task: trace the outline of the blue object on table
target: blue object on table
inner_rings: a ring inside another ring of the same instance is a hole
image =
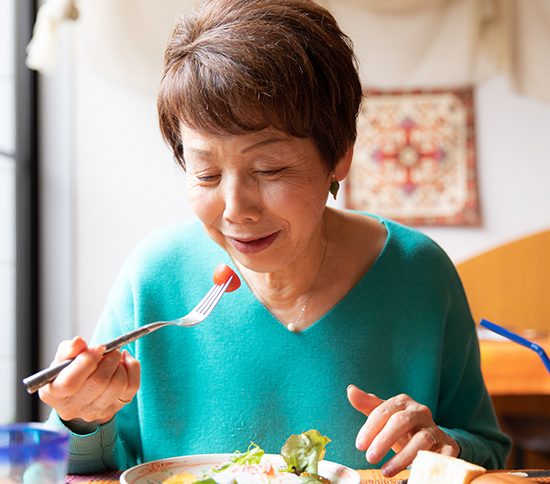
[[[52,427],[41,423],[14,423],[16,424],[0,425],[0,481],[4,482],[7,477],[8,482],[28,484],[63,484],[67,471],[69,434],[64,429]]]
[[[545,366],[548,372],[550,373],[550,360],[543,348],[537,344],[530,341],[508,330],[489,321],[485,319],[481,319],[480,325],[494,332],[495,333],[505,337],[516,343],[517,343],[530,349],[537,353]]]

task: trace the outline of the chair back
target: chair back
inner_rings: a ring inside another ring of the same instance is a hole
[[[467,295],[474,319],[478,323],[483,318],[513,331],[532,330],[543,333],[550,333],[550,229],[509,243],[484,253],[456,265]]]

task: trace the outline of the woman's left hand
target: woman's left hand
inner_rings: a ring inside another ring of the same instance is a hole
[[[347,390],[348,399],[354,408],[369,417],[358,433],[356,440],[356,446],[359,450],[366,451],[366,459],[371,464],[377,464],[391,448],[397,454],[382,466],[382,472],[386,477],[390,477],[407,468],[412,462],[419,450],[427,450],[455,457],[459,456],[460,450],[457,441],[437,426],[428,407],[418,403],[406,395],[399,395],[387,400],[383,400],[372,394],[367,393],[350,384]]]

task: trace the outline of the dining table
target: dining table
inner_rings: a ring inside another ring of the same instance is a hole
[[[519,395],[550,395],[550,376],[537,353],[526,347],[502,338],[484,339],[480,338],[481,367],[485,383],[490,396]],[[547,334],[543,336],[536,336],[530,340],[537,344],[550,356],[550,338]]]
[[[66,484],[111,484],[118,483],[121,475],[123,471],[108,471],[100,473],[85,475],[68,475],[65,480]],[[361,478],[361,484],[400,484],[409,477],[409,470],[403,471],[396,475],[390,478],[384,477],[379,469],[369,469],[367,470],[357,470]],[[550,477],[540,477],[527,479],[532,482],[544,484],[550,483]],[[501,471],[487,471],[490,472],[518,472],[509,470],[503,470]]]

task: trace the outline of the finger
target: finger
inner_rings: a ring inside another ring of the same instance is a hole
[[[83,386],[83,390],[88,396],[92,400],[99,398],[113,383],[118,381],[117,374],[121,367],[122,354],[118,349],[107,354],[105,354],[98,364],[95,370],[89,377]]]
[[[348,399],[353,407],[367,416],[369,416],[373,409],[384,402],[374,395],[364,392],[354,385],[348,385],[347,392]],[[374,436],[372,432],[369,420],[362,426],[357,435],[356,440],[356,447],[358,450],[365,451],[369,446]]]
[[[139,387],[139,363],[129,355],[126,350],[122,352],[120,362],[116,370],[113,375],[109,384],[101,398],[105,401],[105,405],[113,405],[119,409],[123,406],[131,402]],[[136,372],[136,362],[137,364],[137,375]]]
[[[117,366],[108,384],[103,391],[95,400],[93,405],[103,416],[103,418],[109,419],[126,404],[131,402],[133,396],[132,394],[128,395],[128,383],[129,379],[125,366],[120,362]]]
[[[94,420],[99,424],[109,421],[119,410],[132,401],[139,388],[140,380],[140,367],[139,362],[135,359],[125,350],[121,355],[120,360],[117,365],[102,393],[95,398],[86,410],[88,415],[93,416]]]
[[[60,372],[56,378],[45,387],[46,391],[51,394],[56,394],[59,399],[73,395],[79,391],[90,376],[96,371],[99,364],[102,359],[106,346],[100,345],[86,350],[76,356],[73,362]]]
[[[123,353],[122,363],[125,367],[128,375],[128,390],[133,397],[138,391],[140,386],[141,370],[140,364],[138,360],[132,357],[132,355],[126,350],[124,350]]]
[[[375,408],[385,401],[381,399],[375,395],[364,392],[354,385],[349,385],[347,389],[347,393],[348,399],[353,407],[357,410],[368,416]]]
[[[119,408],[116,404],[116,395],[126,388],[126,378],[117,375],[121,370],[125,373],[124,367],[120,364],[121,358],[120,351],[113,351],[102,357],[95,369],[83,383],[76,394],[68,397],[55,408],[63,420],[71,420],[75,418],[81,418],[89,422],[93,422],[100,425],[110,420]]]
[[[67,340],[60,343],[53,361],[51,365],[57,364],[68,359],[74,358],[79,354],[87,350],[88,348],[87,344],[83,338],[79,336],[77,336],[71,340]]]
[[[405,469],[410,465],[411,465],[419,450],[432,450],[437,444],[437,440],[434,431],[431,427],[420,429],[420,430],[412,435],[412,436],[400,451],[382,467],[382,472],[385,477],[390,477]]]
[[[357,438],[358,450],[367,450],[366,458],[369,463],[374,464],[380,461],[389,450],[398,440],[402,438],[404,433],[410,431],[412,427],[406,422],[400,424],[401,414],[407,407],[408,399],[405,395],[400,395],[384,401],[370,412],[369,418],[366,423],[360,431]],[[400,416],[396,420],[395,415]]]

